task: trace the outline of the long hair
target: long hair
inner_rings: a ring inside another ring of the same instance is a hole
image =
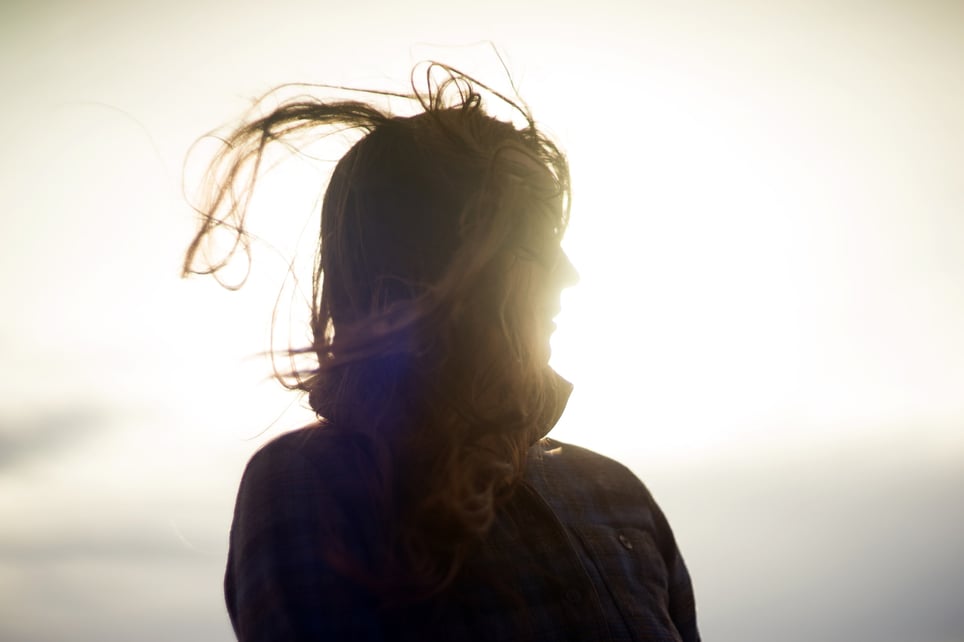
[[[247,203],[267,147],[312,132],[360,130],[363,136],[337,162],[325,191],[312,285],[311,345],[292,352],[314,355],[312,366],[279,376],[284,385],[305,392],[323,430],[346,432],[367,442],[373,470],[361,480],[386,513],[377,571],[363,572],[335,555],[333,562],[387,600],[435,594],[452,582],[472,546],[487,532],[499,507],[521,476],[528,448],[551,428],[563,409],[570,387],[546,365],[544,318],[552,291],[551,274],[569,214],[569,173],[565,156],[537,127],[527,107],[446,66],[428,62],[422,89],[413,70],[412,94],[390,94],[418,107],[415,115],[399,116],[362,101],[327,101],[305,97],[282,103],[265,116],[245,120],[228,135],[209,168],[209,191],[200,208],[200,227],[185,256],[184,273],[217,274],[238,251],[251,252],[245,224]],[[228,252],[220,260],[200,260],[205,243],[226,230],[233,238]],[[486,98],[505,102],[522,118],[519,126],[487,114]]]

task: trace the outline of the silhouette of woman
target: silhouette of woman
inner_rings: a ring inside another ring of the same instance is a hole
[[[699,640],[690,580],[668,524],[644,485],[622,465],[589,451],[545,438],[563,411],[572,387],[549,367],[549,341],[563,290],[578,278],[560,244],[569,212],[569,175],[565,155],[538,130],[527,108],[444,65],[427,63],[424,88],[402,97],[419,109],[413,116],[396,116],[365,102],[299,98],[236,127],[210,168],[211,191],[185,259],[184,273],[218,273],[238,249],[248,250],[244,207],[266,147],[310,132],[359,130],[363,135],[336,164],[325,193],[314,274],[311,320],[313,367],[282,380],[307,395],[318,422],[274,439],[252,457],[240,482],[224,587],[229,615],[240,640]],[[217,232],[234,234],[233,250],[222,261],[203,261],[201,249]],[[485,99],[505,101],[519,113],[521,126],[487,115]]]

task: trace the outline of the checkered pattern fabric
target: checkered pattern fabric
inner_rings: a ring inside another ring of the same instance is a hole
[[[241,641],[344,640],[367,642],[396,640],[640,642],[645,641],[695,642],[699,641],[691,581],[666,519],[643,484],[625,466],[585,449],[547,439],[532,447],[524,479],[501,511],[489,535],[452,585],[439,596],[410,607],[382,610],[365,590],[335,572],[326,561],[325,542],[337,542],[362,560],[374,535],[372,521],[361,516],[377,513],[357,482],[365,461],[347,442],[323,428],[306,428],[283,435],[260,450],[249,462],[241,483],[231,533],[225,588],[228,612]]]

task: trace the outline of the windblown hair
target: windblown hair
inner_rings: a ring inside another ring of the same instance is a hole
[[[386,600],[435,594],[453,580],[474,543],[488,531],[497,510],[520,478],[528,448],[551,428],[562,411],[570,386],[548,367],[540,336],[553,265],[568,218],[569,176],[565,156],[536,126],[528,108],[441,64],[427,63],[422,90],[413,78],[411,94],[387,94],[419,107],[414,116],[398,116],[364,102],[304,98],[282,103],[265,116],[247,119],[224,139],[225,144],[208,169],[210,191],[200,209],[201,225],[186,254],[183,273],[218,274],[238,251],[251,252],[245,224],[247,203],[267,147],[308,133],[359,130],[363,135],[336,164],[324,196],[313,280],[311,318],[312,346],[292,352],[314,354],[317,365],[281,376],[282,384],[307,393],[321,429],[350,433],[366,442],[374,469],[366,480],[387,524],[376,572],[362,573],[333,559]],[[225,230],[233,236],[232,247],[220,261],[202,260],[205,245]],[[484,97],[504,101],[521,116],[520,126],[487,115]]]

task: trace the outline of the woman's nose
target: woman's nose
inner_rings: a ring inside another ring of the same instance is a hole
[[[560,285],[564,288],[573,286],[578,283],[580,277],[577,270],[565,252],[561,250],[556,270]]]

